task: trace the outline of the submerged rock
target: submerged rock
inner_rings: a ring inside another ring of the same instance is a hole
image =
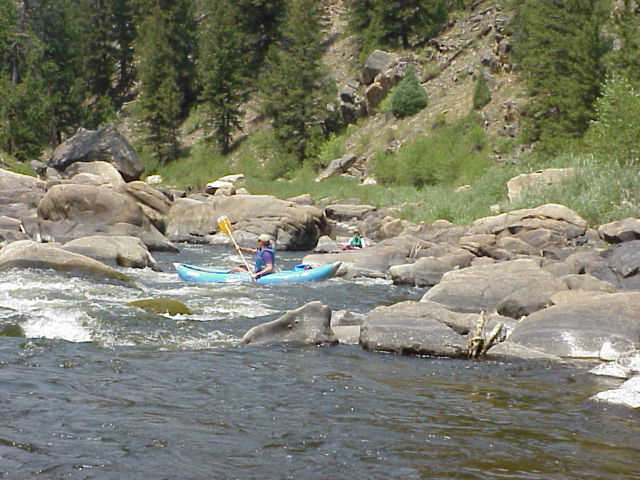
[[[183,303],[172,299],[161,298],[157,299],[146,299],[133,301],[126,304],[127,306],[131,306],[139,308],[149,313],[159,314],[176,315],[180,314],[187,315],[191,315],[192,311]]]

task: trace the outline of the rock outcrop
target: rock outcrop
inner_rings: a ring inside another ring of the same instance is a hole
[[[90,130],[80,129],[77,134],[61,144],[55,149],[49,162],[49,166],[59,171],[64,171],[72,164],[78,162],[105,161],[114,165],[126,181],[138,180],[144,169],[142,162],[129,143],[117,130],[113,123],[97,130]]]

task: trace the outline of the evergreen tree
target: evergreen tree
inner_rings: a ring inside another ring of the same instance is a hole
[[[283,20],[285,8],[285,0],[237,0],[239,16],[238,24],[245,35],[245,41],[249,47],[247,50],[252,53],[252,58],[247,60],[247,66],[251,75],[256,76],[263,62],[267,51],[279,38],[279,28]]]
[[[18,4],[12,0],[0,0],[0,148],[19,159],[24,160],[36,156],[47,141],[52,113],[49,109],[49,104],[39,67],[43,54],[40,42],[26,29],[26,2]]]
[[[327,128],[328,112],[327,107],[335,93],[335,85],[329,81],[321,66],[322,49],[320,19],[321,12],[318,0],[291,0],[282,30],[282,39],[275,48],[271,49],[267,57],[266,71],[262,78],[261,89],[265,113],[273,117],[273,126],[276,136],[283,146],[301,162],[311,145],[310,140],[319,134],[326,134]]]
[[[146,133],[145,141],[157,162],[166,163],[175,157],[178,149],[177,131],[180,121],[180,110],[185,98],[179,83],[180,74],[174,61],[175,52],[171,43],[172,37],[170,33],[172,26],[169,22],[169,17],[159,1],[153,3],[144,18],[140,27],[136,52],[139,62],[138,78],[140,82],[139,99],[139,115]]]
[[[16,40],[17,34],[18,12],[16,8],[14,0],[0,0],[0,76],[10,76],[12,71],[13,61],[14,43]]]
[[[632,0],[621,0],[615,8],[613,15],[613,35],[616,40],[616,47],[606,56],[606,64],[609,72],[624,76],[637,87],[640,87],[640,4]]]
[[[111,12],[114,31],[112,37],[115,47],[115,58],[117,79],[114,97],[116,100],[116,105],[120,106],[124,101],[130,99],[130,92],[134,84],[135,79],[134,58],[134,44],[136,36],[135,20],[136,16],[135,0],[109,0],[113,7]]]
[[[349,0],[348,5],[350,13],[350,25],[352,30],[360,33],[361,39],[366,49],[370,50],[379,46],[387,46],[409,48],[413,40],[421,41],[432,37],[446,21],[448,16],[447,0]]]
[[[391,109],[395,116],[401,118],[415,114],[425,108],[428,104],[428,96],[425,90],[419,82],[416,76],[414,66],[410,65],[407,70],[405,76],[393,91],[390,99]]]
[[[602,0],[567,0],[563,2],[552,0],[523,0],[519,8],[517,24],[518,38],[516,47],[531,100],[527,112],[525,130],[530,140],[546,140],[556,137],[576,137],[583,134],[593,116],[593,104],[598,96],[600,84],[603,77],[602,58],[606,50],[606,45],[600,33],[600,27],[606,17]]]
[[[234,4],[225,0],[210,0],[199,28],[200,38],[198,69],[201,91],[200,97],[203,111],[206,115],[205,126],[208,132],[213,132],[222,153],[228,153],[234,131],[241,129],[240,120],[243,113],[240,109],[240,105],[247,97],[247,83],[244,75],[247,63],[246,49],[244,48],[246,37],[237,27],[239,12]]]

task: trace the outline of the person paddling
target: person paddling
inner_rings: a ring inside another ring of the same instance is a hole
[[[255,254],[255,265],[252,272],[251,271],[252,278],[257,279],[274,271],[275,259],[275,252],[271,244],[271,237],[265,233],[258,235],[257,248],[243,247],[238,246],[238,250],[253,254]],[[229,272],[233,273],[238,272],[247,271],[246,266],[239,266],[234,268]]]

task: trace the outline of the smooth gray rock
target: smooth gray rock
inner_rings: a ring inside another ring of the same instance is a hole
[[[431,301],[445,306],[455,311],[471,313],[478,313],[482,311],[489,313],[495,312],[501,301],[521,288],[535,281],[552,281],[553,276],[545,272],[533,260],[516,260],[514,261],[475,266],[448,272],[444,274],[440,283],[432,288],[423,296],[422,301]]]
[[[505,297],[497,306],[497,312],[502,315],[516,319],[521,318],[552,305],[551,296],[568,288],[561,282],[552,277],[547,278],[535,280]]]
[[[108,186],[70,185],[54,185],[43,197],[38,207],[39,226],[42,238],[51,241],[67,242],[79,238],[98,235],[117,236],[134,236],[140,238],[149,249],[155,251],[177,251],[176,247],[154,227],[139,205],[131,196],[120,193]]]
[[[565,206],[557,204],[546,204],[535,208],[517,210],[490,217],[479,219],[473,222],[468,230],[468,234],[488,233],[499,234],[506,231],[512,234],[530,230],[546,229],[567,239],[571,239],[584,235],[587,229],[587,222],[577,214]]]
[[[97,130],[89,130],[81,129],[72,137],[58,146],[53,152],[48,165],[60,171],[64,171],[72,164],[78,162],[105,161],[114,165],[126,181],[138,180],[144,169],[142,162],[129,143],[117,130],[113,123]]]
[[[377,307],[368,314],[361,328],[360,343],[367,350],[392,352],[406,354],[428,355],[454,357],[467,357],[467,339],[443,322],[443,318],[461,316],[457,323],[465,323],[463,316],[429,304],[412,301],[407,301],[386,307]]]
[[[600,226],[597,230],[600,237],[607,242],[612,243],[620,243],[635,240],[640,240],[640,219],[634,218],[627,218],[606,224]]]
[[[596,358],[615,359],[615,356],[640,347],[640,292],[599,294],[589,298],[583,298],[578,301],[556,305],[534,313],[523,320],[514,328],[509,340],[556,356],[578,358]]]
[[[329,226],[323,210],[314,206],[302,205],[264,195],[237,195],[228,197],[208,197],[203,201],[190,198],[178,199],[173,202],[167,218],[166,236],[173,241],[202,241],[209,243],[207,237],[219,231],[218,218],[226,215],[233,226],[235,239],[241,244],[254,245],[259,234],[267,233],[274,239],[276,248],[282,250],[313,250],[321,236],[329,233]],[[225,235],[221,235],[221,241],[231,244],[231,240]]]
[[[159,272],[160,269],[157,263],[141,240],[136,237],[110,236],[93,236],[73,240],[63,245],[62,249],[68,251],[80,254],[97,260],[108,265],[135,268],[144,268],[148,267]]]
[[[256,326],[247,331],[240,342],[244,345],[288,344],[301,345],[313,345],[332,344],[337,342],[337,338],[331,328],[331,308],[318,301],[313,301],[295,310],[288,311],[281,317],[273,321]]]
[[[80,254],[67,251],[52,245],[38,243],[28,240],[14,242],[0,249],[0,271],[12,268],[30,268],[51,269],[62,272],[76,272],[128,282],[133,282],[133,278],[98,261]]]

